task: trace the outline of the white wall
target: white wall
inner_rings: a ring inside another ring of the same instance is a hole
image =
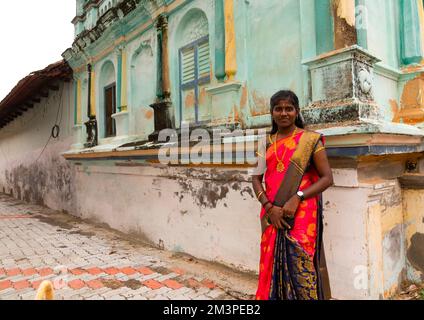
[[[43,98],[40,103],[35,104],[33,109],[30,109],[7,126],[0,130],[0,190],[8,193],[12,191],[14,196],[21,199],[45,205],[54,209],[74,211],[75,205],[75,198],[73,178],[74,176],[72,166],[64,160],[60,153],[69,149],[73,141],[72,135],[74,96],[72,83],[61,83],[59,91],[49,91],[49,98]],[[60,135],[58,139],[51,139],[47,145],[53,125],[60,123]]]

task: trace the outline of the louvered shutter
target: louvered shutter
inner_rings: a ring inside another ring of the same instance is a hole
[[[206,77],[210,75],[210,62],[209,45],[209,41],[203,43],[198,46],[198,78],[201,78]]]
[[[195,58],[194,49],[193,47],[182,51],[182,64],[181,68],[182,72],[182,83],[183,85],[191,82],[195,80]]]

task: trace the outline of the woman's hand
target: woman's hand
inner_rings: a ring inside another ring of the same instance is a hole
[[[299,196],[295,195],[294,195],[287,201],[282,209],[283,216],[281,217],[293,218],[298,208],[300,203],[300,199]]]
[[[268,210],[267,213],[272,225],[276,228],[279,229],[288,228],[286,229],[291,229],[291,228],[288,223],[284,220],[283,215],[283,208],[281,207],[274,206]]]

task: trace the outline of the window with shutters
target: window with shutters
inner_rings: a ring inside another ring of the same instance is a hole
[[[197,123],[205,122],[205,118],[198,109],[202,107],[199,98],[201,87],[210,82],[210,74],[211,70],[210,63],[210,58],[209,37],[206,36],[184,47],[179,50],[180,62],[180,117],[181,121],[187,121]]]

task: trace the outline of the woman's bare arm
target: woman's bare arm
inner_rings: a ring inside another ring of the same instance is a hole
[[[252,184],[254,192],[257,198],[259,196],[258,200],[259,200],[262,205],[264,205],[268,200],[266,196],[265,191],[262,184],[263,179],[263,175],[256,175],[252,176]]]
[[[323,192],[327,189],[334,184],[333,177],[331,169],[326,152],[327,151],[323,150],[318,152],[313,155],[314,164],[320,178],[319,180],[307,189],[303,191],[305,199],[312,198]]]

